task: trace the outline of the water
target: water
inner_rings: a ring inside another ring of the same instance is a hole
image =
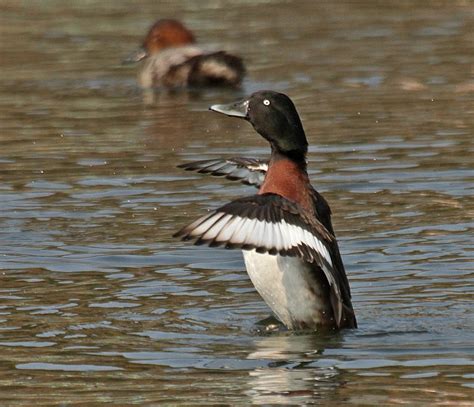
[[[1,405],[152,405],[167,403],[374,405],[474,405],[473,230],[473,39],[474,7],[470,1],[381,3],[368,1],[342,3],[241,1],[179,2],[101,2],[91,0],[83,3],[1,1],[0,168],[0,396]],[[245,123],[208,112],[207,105],[227,102],[264,87],[282,91],[292,96],[301,114],[310,143],[309,166],[312,182],[329,200],[352,291],[360,329],[330,334],[258,334],[255,324],[270,313],[251,285],[240,252],[190,246],[171,237],[173,232],[209,209],[255,190],[226,180],[184,172],[176,167],[178,163],[215,157],[248,156],[267,157],[268,145]],[[177,15],[195,30],[201,42],[242,54],[250,71],[242,92],[222,91],[159,93],[153,100],[136,88],[135,68],[121,67],[119,61],[133,50],[154,18]]]

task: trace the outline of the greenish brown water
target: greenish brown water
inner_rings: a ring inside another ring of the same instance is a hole
[[[90,2],[45,2],[0,1],[0,353],[0,406],[209,404],[434,405],[470,406],[474,397],[474,268],[473,264],[474,106],[474,5],[471,1],[393,2],[277,2],[256,1]],[[191,160],[237,156],[267,157],[269,147],[247,124],[208,112],[209,104],[226,102],[265,87],[284,92],[293,98],[301,114],[310,144],[309,167],[312,182],[329,200],[352,291],[360,329],[332,334],[257,334],[255,324],[270,313],[251,285],[240,252],[189,246],[170,237],[174,231],[203,212],[255,190],[226,180],[182,172],[175,165]],[[136,69],[120,66],[120,61],[138,44],[149,25],[158,17],[179,17],[211,48],[226,49],[244,56],[250,73],[242,91],[159,92],[152,101],[136,87]]]

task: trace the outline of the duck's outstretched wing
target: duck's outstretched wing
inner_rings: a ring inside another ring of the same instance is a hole
[[[335,237],[320,222],[309,216],[305,212],[300,206],[278,195],[269,193],[269,194],[256,195],[235,200],[213,211],[180,230],[173,236],[179,236],[185,240],[196,239],[195,244],[206,244],[210,246],[223,246],[227,248],[240,248],[244,250],[255,250],[260,253],[277,254],[284,256],[298,257],[322,270],[331,288],[331,303],[337,325],[341,325],[344,309],[344,303],[341,294],[341,284],[345,284],[333,262]]]
[[[216,176],[222,176],[230,180],[237,180],[247,185],[252,185],[258,188],[262,184],[268,169],[268,162],[252,158],[236,157],[235,158],[223,159],[216,159],[197,161],[178,165],[179,168],[182,168],[188,171],[196,171],[200,173],[209,174]]]

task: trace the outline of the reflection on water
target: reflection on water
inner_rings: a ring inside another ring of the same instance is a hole
[[[64,4],[53,0],[43,3],[2,2],[0,9],[2,81],[0,85],[0,347],[4,355],[0,370],[0,405],[94,404],[107,402],[115,405],[171,403],[277,404],[370,405],[472,405],[474,381],[472,299],[474,278],[472,257],[473,203],[472,37],[473,7],[469,2],[387,4],[381,9],[378,2],[276,2],[270,15],[267,2],[182,2],[159,4],[141,1],[140,8],[121,2]],[[284,91],[297,102],[310,141],[309,168],[313,184],[329,198],[361,329],[330,334],[258,334],[255,324],[270,312],[246,277],[240,252],[194,247],[170,238],[174,230],[205,211],[255,190],[226,180],[183,172],[174,166],[185,161],[228,156],[267,156],[269,147],[245,123],[210,114],[207,105],[229,101],[264,87]],[[151,22],[159,16],[180,16],[195,30],[201,42],[245,56],[250,73],[242,91],[159,92],[147,100],[136,85],[135,70],[121,67],[120,60],[136,45]]]

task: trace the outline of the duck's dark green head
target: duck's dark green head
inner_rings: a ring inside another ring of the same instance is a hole
[[[260,91],[251,95],[248,99],[227,105],[214,105],[210,107],[211,110],[225,114],[229,116],[244,118],[250,122],[258,133],[268,140],[274,149],[280,153],[296,158],[300,159],[305,157],[308,145],[304,131],[299,116],[293,103],[287,95],[271,91]]]

